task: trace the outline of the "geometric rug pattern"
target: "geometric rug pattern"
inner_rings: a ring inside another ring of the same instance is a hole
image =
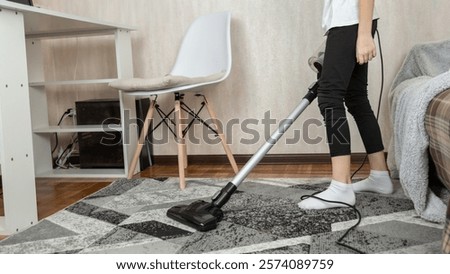
[[[225,216],[216,229],[208,232],[200,232],[166,217],[167,210],[174,205],[187,204],[200,199],[207,201],[219,190],[228,183],[228,179],[188,179],[186,190],[180,190],[177,178],[118,180],[107,187],[53,215],[40,221],[35,225],[0,242],[0,254],[55,254],[59,253],[106,254],[198,254],[202,253],[237,254],[351,254],[356,252],[336,244],[337,239],[357,221],[357,216],[351,208],[330,209],[317,211],[301,210],[297,206],[301,196],[323,190],[330,184],[328,179],[247,179],[223,208]],[[427,222],[417,216],[412,203],[404,194],[398,183],[394,194],[388,195],[369,193],[357,194],[357,207],[363,217],[360,225],[345,238],[345,243],[366,253],[440,254],[443,225]]]

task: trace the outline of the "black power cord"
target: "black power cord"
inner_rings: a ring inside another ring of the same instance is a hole
[[[57,125],[60,126],[65,117],[71,113],[71,109],[67,109],[65,113],[64,112],[62,116],[61,116],[59,121]],[[53,149],[52,150],[52,156],[54,152],[55,152],[59,145],[58,133],[54,133],[55,137],[55,145]]]
[[[344,240],[348,235],[349,233],[358,227],[361,222],[362,216],[358,209],[353,205],[338,201],[332,201],[328,200],[315,196],[323,191],[319,191],[310,195],[305,195],[301,197],[301,201],[308,198],[314,198],[328,203],[332,203],[339,204],[352,208],[356,214],[358,219],[356,224],[349,228],[336,242],[336,244],[347,248],[356,252],[360,254],[366,254],[364,252],[345,243],[344,244]],[[378,41],[380,54],[381,64],[381,87],[378,106],[376,118],[378,122],[381,109],[382,97],[383,97],[385,77],[384,76],[384,62],[381,41],[380,35],[378,30],[376,30]],[[360,167],[351,175],[351,179],[360,171],[365,164],[368,158],[367,153]]]
[[[356,208],[356,206],[346,203],[338,201],[335,201],[327,200],[316,196],[314,196],[324,191],[320,191],[309,195],[305,195],[301,197],[301,201],[302,200],[309,198],[313,198],[329,203],[340,204],[349,207],[353,209],[357,216],[357,223],[348,229],[346,231],[336,242],[336,244],[345,247],[354,251],[360,254],[365,254],[365,252],[364,252],[345,243],[344,244],[344,239],[347,237],[350,232],[358,227],[361,222],[362,218],[360,211]]]
[[[65,169],[72,167],[74,166],[70,164],[70,162],[68,166],[65,165],[65,161],[67,161],[68,157],[72,154],[75,148],[74,147],[78,142],[78,138],[73,139],[72,137],[72,142],[61,152],[59,154],[54,161],[54,167],[57,167]],[[71,108],[69,108],[63,113],[58,122],[57,125],[60,126],[66,117],[72,117],[76,114],[71,113],[75,110]],[[55,145],[51,152],[53,158],[53,155],[58,148],[59,146],[59,142],[58,133],[54,133],[55,137]],[[60,162],[63,161],[62,163]]]

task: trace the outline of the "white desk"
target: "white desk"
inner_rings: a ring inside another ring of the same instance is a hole
[[[106,84],[114,79],[90,79],[75,81],[46,82],[44,78],[41,40],[46,39],[85,36],[115,35],[117,70],[117,78],[127,78],[133,75],[130,27],[102,22],[86,18],[0,0],[0,161],[2,174],[4,206],[5,215],[0,218],[0,235],[8,235],[25,229],[38,222],[37,213],[35,177],[127,177],[129,160],[132,156],[132,148],[136,146],[137,135],[136,126],[128,124],[135,116],[135,102],[119,93],[122,118],[127,117],[116,130],[121,130],[124,136],[124,170],[82,170],[72,173],[66,173],[53,169],[51,153],[51,136],[56,132],[74,132],[86,130],[85,128],[65,128],[49,126],[45,87],[52,84],[63,85],[86,84]]]

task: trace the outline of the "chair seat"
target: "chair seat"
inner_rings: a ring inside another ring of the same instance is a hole
[[[167,75],[162,77],[154,78],[139,78],[121,79],[111,82],[108,86],[127,92],[150,91],[156,91],[185,86],[205,83],[209,83],[221,80],[226,74],[225,72],[221,72],[206,76],[196,77],[191,77],[172,75]]]

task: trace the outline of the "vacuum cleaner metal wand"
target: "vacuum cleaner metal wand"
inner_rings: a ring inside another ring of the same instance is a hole
[[[308,96],[304,98],[301,102],[288,117],[288,118],[282,121],[278,128],[265,143],[252,157],[234,178],[232,182],[237,188],[243,181],[265,156],[297,119],[316,97],[317,91],[317,83],[314,83],[311,87],[308,93]]]
[[[244,166],[227,186],[226,186],[212,198],[212,203],[217,207],[221,208],[229,199],[239,186],[270,150],[279,140],[298,118],[309,105],[315,100],[317,96],[318,82],[315,82],[310,86],[307,94],[300,103],[285,120],[280,123],[279,127],[264,144],[251,158]]]

